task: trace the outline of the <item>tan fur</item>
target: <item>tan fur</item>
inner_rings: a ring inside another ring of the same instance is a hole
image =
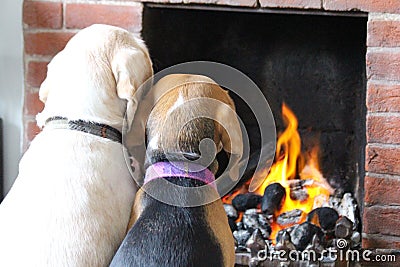
[[[179,96],[182,96],[185,101],[197,98],[209,98],[217,100],[221,102],[221,106],[219,110],[215,110],[215,117],[218,121],[222,121],[230,125],[234,132],[232,132],[230,138],[227,133],[219,123],[215,121],[216,133],[214,139],[215,145],[221,144],[224,150],[232,154],[241,155],[243,149],[241,145],[242,143],[242,138],[238,121],[228,113],[222,103],[228,105],[232,110],[236,110],[233,101],[229,96],[228,92],[220,87],[211,79],[207,77],[199,75],[179,74],[172,74],[161,79],[155,86],[153,92],[165,92],[165,89],[174,88],[161,97],[152,111],[147,123],[148,135],[154,136],[163,131],[164,123],[166,116],[177,101]],[[167,127],[171,129],[180,129],[182,126],[182,122],[186,123],[185,119],[188,112],[196,112],[191,109],[203,109],[207,110],[208,106],[198,106],[188,105],[186,108],[184,104],[175,116],[176,120],[167,122],[175,124]],[[176,140],[167,138],[170,136],[164,136],[165,143],[163,145],[171,149],[180,149],[175,147]],[[180,136],[183,142],[192,142],[189,136]],[[201,129],[191,129],[194,131],[201,131]],[[231,143],[236,145],[232,148]],[[156,95],[157,99],[161,95]]]
[[[127,229],[128,232],[130,228],[131,228],[138,218],[142,212],[143,210],[141,201],[144,193],[145,192],[141,189],[139,189],[136,194],[134,204],[131,210],[131,214]]]
[[[224,266],[234,266],[235,262],[235,254],[234,241],[233,236],[230,229],[228,225],[228,219],[222,204],[222,200],[218,200],[205,206],[205,208],[207,215],[207,221],[214,233],[221,246],[222,251],[224,251]]]

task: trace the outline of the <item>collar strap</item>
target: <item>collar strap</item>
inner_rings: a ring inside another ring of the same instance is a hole
[[[54,129],[67,129],[79,131],[87,133],[114,141],[122,144],[122,135],[120,131],[108,125],[99,123],[81,120],[68,120],[67,118],[59,116],[54,116],[47,119],[45,123],[45,127],[50,127]]]
[[[153,180],[161,178],[180,177],[191,179],[198,180],[210,185],[216,189],[215,181],[215,177],[213,173],[207,168],[195,163],[185,162],[158,162],[153,164],[147,168],[144,180],[144,184],[145,184]]]

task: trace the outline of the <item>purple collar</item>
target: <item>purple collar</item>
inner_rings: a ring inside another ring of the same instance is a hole
[[[185,162],[158,162],[154,164],[147,168],[144,180],[144,184],[156,179],[160,178],[173,177],[184,177],[190,179],[198,180],[210,185],[216,189],[215,181],[215,177],[213,173],[209,169],[205,167],[195,163]]]

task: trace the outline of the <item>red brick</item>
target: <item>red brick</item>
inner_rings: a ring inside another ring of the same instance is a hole
[[[367,115],[367,143],[383,143],[400,144],[400,116],[388,115],[383,113],[378,115]]]
[[[124,28],[130,31],[137,32],[141,31],[142,15],[142,6],[141,4],[125,6],[123,5],[114,5],[92,4],[67,4],[66,11],[66,27],[70,29],[81,29],[96,23],[107,24]]]
[[[398,237],[387,236],[383,235],[379,235],[367,234],[368,235],[363,236],[362,243],[362,247],[365,248],[374,248],[393,249],[400,249],[400,238]],[[388,266],[389,263],[385,263],[384,265],[381,264],[376,266]],[[370,265],[362,265],[365,266],[372,266]]]
[[[375,145],[369,144],[366,149],[366,163],[365,167],[367,171],[377,173],[381,173],[399,175],[400,173],[400,146],[385,146],[374,144]]]
[[[257,4],[257,0],[183,0],[184,3],[201,4],[214,4],[219,5],[236,6],[255,7]],[[151,2],[167,2],[169,1],[161,0],[151,0]],[[172,2],[177,3],[183,2],[180,0],[176,1],[176,0]]]
[[[400,52],[382,51],[367,51],[367,75],[369,79],[381,80],[400,81]]]
[[[25,51],[27,54],[34,55],[42,55],[53,56],[63,49],[68,41],[69,41],[75,33],[63,32],[40,32],[38,33],[25,33],[24,39]]]
[[[321,4],[321,0],[260,0],[261,7],[268,7],[291,8],[295,8],[314,9],[320,9],[322,8]]]
[[[27,84],[31,87],[39,87],[44,80],[47,74],[47,68],[48,62],[40,62],[32,61],[28,63],[26,80]]]
[[[62,3],[46,2],[37,2],[25,1],[23,5],[23,22],[31,28],[43,28],[58,29],[62,27]]]
[[[24,111],[25,115],[36,115],[43,110],[44,106],[43,102],[41,101],[40,101],[38,92],[32,92],[26,91],[25,94]]]
[[[35,121],[30,121],[26,123],[26,126],[25,131],[27,135],[27,138],[26,143],[28,143],[33,140],[34,137],[41,131],[39,127],[37,125]]]
[[[374,206],[370,207],[364,207],[363,224],[363,232],[371,234],[382,234],[394,236],[400,236],[400,207]]]
[[[400,2],[397,0],[323,0],[323,5],[324,9],[329,10],[347,11],[354,10],[358,10],[370,12],[379,12],[396,13],[400,13]]]
[[[368,32],[367,45],[371,47],[400,47],[400,21],[375,21],[373,20],[368,22]]]
[[[370,205],[374,205],[378,204],[383,205],[400,205],[400,179],[394,178],[378,177],[366,176],[364,181],[365,197],[365,202]]]
[[[391,85],[369,82],[367,92],[367,106],[369,111],[374,112],[400,112],[400,85]]]

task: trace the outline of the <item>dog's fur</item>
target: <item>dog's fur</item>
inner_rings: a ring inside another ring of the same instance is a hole
[[[152,191],[163,190],[160,179],[156,179],[145,184],[138,192],[132,214],[132,223],[135,222],[113,260],[110,266],[177,266],[234,266],[234,242],[223,207],[221,199],[199,207],[176,207],[160,202],[147,194],[147,189]],[[242,136],[237,119],[227,112],[222,106],[227,105],[234,111],[234,104],[227,92],[221,88],[212,80],[206,77],[197,75],[175,74],[166,76],[157,83],[153,90],[161,90],[167,88],[174,88],[162,96],[153,108],[147,122],[146,128],[148,140],[147,154],[149,158],[146,165],[165,160],[165,155],[181,152],[199,154],[199,144],[202,139],[209,138],[215,142],[218,152],[222,148],[230,154],[242,155]],[[202,110],[211,109],[205,105],[187,101],[202,97],[220,101],[221,107],[212,111],[216,120],[230,124],[233,131],[228,133],[219,123],[208,118],[198,118],[186,123],[197,114],[202,114]],[[168,181],[181,186],[192,187],[200,186],[205,183],[196,180],[174,177],[168,177]],[[194,196],[189,195],[179,195],[171,190],[170,194],[185,203],[186,199]],[[208,187],[207,195],[218,194],[214,189]],[[215,164],[210,164],[209,168],[215,173],[217,169]],[[167,116],[173,117],[165,125]],[[168,130],[164,131],[166,126]]]
[[[0,206],[0,266],[107,266],[125,235],[136,188],[125,162],[122,145],[104,138],[78,131],[45,127],[32,142],[28,150],[20,161],[19,174],[12,188]],[[49,64],[47,76],[40,89],[39,95],[45,106],[43,112],[37,116],[38,125],[43,126],[49,117],[60,116],[73,120],[83,120],[106,124],[122,131],[124,116],[127,111],[128,126],[132,120],[136,107],[134,94],[140,84],[152,75],[152,68],[147,49],[142,40],[125,30],[107,25],[92,25],[76,34],[67,44],[64,50],[57,54]]]

